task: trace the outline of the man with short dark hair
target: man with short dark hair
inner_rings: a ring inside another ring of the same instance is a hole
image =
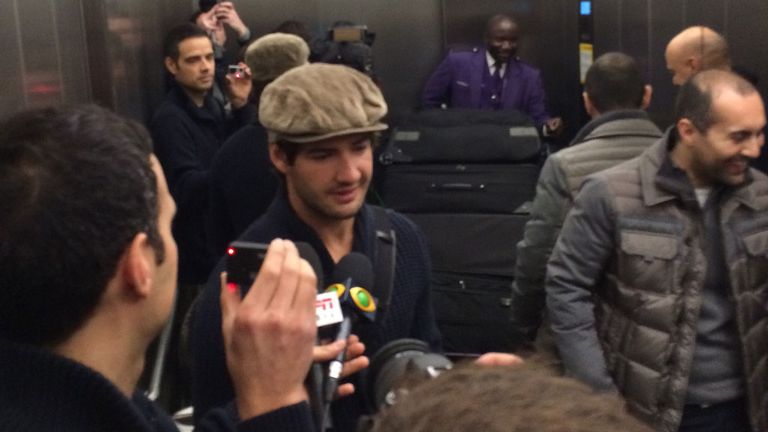
[[[189,23],[174,28],[167,34],[164,45],[164,63],[167,70],[174,78],[175,84],[168,93],[164,102],[155,112],[150,126],[158,157],[167,175],[171,193],[177,203],[179,210],[174,223],[174,234],[179,244],[179,282],[185,285],[201,284],[205,281],[215,261],[214,257],[208,252],[205,231],[204,217],[208,205],[209,169],[212,161],[222,142],[234,132],[251,121],[254,115],[253,108],[247,103],[252,84],[247,66],[239,78],[234,73],[227,76],[229,96],[234,109],[230,119],[210,94],[214,79],[213,47],[205,31]]]
[[[547,307],[566,372],[598,389],[617,389],[626,400],[629,411],[661,432],[718,431],[759,432],[768,428],[765,408],[768,394],[768,314],[764,300],[768,294],[768,177],[748,166],[749,160],[757,157],[764,142],[765,112],[761,96],[751,84],[731,72],[711,70],[694,75],[681,87],[676,104],[675,125],[641,156],[587,178],[564,224],[546,271]]]
[[[476,48],[470,51],[460,51],[450,52],[427,81],[422,94],[422,107],[427,108],[437,108],[444,104],[449,108],[469,108],[491,110],[503,110],[512,109],[521,111],[531,117],[539,128],[543,128],[545,134],[559,135],[563,126],[560,117],[550,117],[546,108],[545,95],[541,81],[539,71],[516,57],[520,31],[518,25],[511,16],[500,14],[490,18],[487,24],[484,36],[486,46],[482,49]]]
[[[384,343],[401,338],[415,338],[425,341],[434,349],[439,349],[440,339],[430,301],[430,266],[428,252],[423,235],[413,222],[402,215],[364,203],[373,171],[373,148],[377,132],[387,128],[381,121],[388,108],[379,89],[367,75],[341,65],[310,64],[290,69],[267,86],[261,97],[259,119],[269,133],[269,157],[283,182],[268,210],[238,238],[244,241],[267,242],[276,236],[309,243],[318,253],[325,277],[325,287],[333,283],[334,264],[352,252],[362,253],[373,262],[374,287],[367,287],[379,301],[375,322],[356,322],[352,330],[364,342],[367,353],[375,353]],[[232,396],[232,383],[226,373],[223,346],[219,330],[220,314],[217,298],[217,284],[212,280],[201,295],[194,315],[192,331],[193,363],[193,398],[196,415],[202,415],[215,406],[228,402]],[[331,407],[334,431],[354,431],[359,417],[369,411],[363,396],[358,394],[336,402]],[[351,381],[358,390],[364,381],[358,373]]]
[[[583,98],[586,111],[592,116],[592,120],[582,128],[572,142],[570,147],[553,154],[546,160],[538,181],[537,192],[532,206],[530,219],[526,224],[523,238],[517,245],[517,258],[513,285],[511,313],[512,320],[520,331],[530,340],[534,339],[542,318],[545,300],[544,284],[546,272],[546,264],[563,223],[583,180],[587,176],[637,156],[662,136],[661,132],[649,118],[644,110],[650,103],[651,87],[645,84],[635,60],[624,54],[616,52],[601,55],[589,69],[586,75]],[[547,352],[546,337],[539,346]]]
[[[211,40],[213,47],[216,70],[214,83],[211,89],[212,97],[229,113],[233,108],[226,91],[226,76],[230,65],[237,63],[236,59],[240,57],[239,54],[233,55],[232,50],[227,50],[227,27],[231,29],[236,33],[237,46],[244,47],[252,39],[250,30],[241,19],[232,1],[217,1],[213,2],[201,1],[200,8],[192,17],[190,21],[205,30]]]
[[[731,70],[731,62],[728,45],[724,37],[708,27],[702,26],[693,26],[687,28],[671,39],[666,48],[665,53],[667,68],[673,76],[673,84],[679,86],[686,82],[691,76],[698,72],[710,69]]]
[[[176,287],[177,249],[170,230],[175,208],[145,128],[97,106],[50,108],[19,113],[0,124],[0,293],[0,431],[177,431],[173,421],[136,388],[144,363],[146,349],[169,317]],[[250,293],[244,299],[221,283],[219,295],[223,310],[223,333],[229,374],[235,383],[236,404],[211,414],[198,424],[200,430],[309,431],[312,423],[303,382],[312,361],[316,331],[314,310],[316,278],[308,263],[300,259],[293,243],[278,239],[271,246]]]

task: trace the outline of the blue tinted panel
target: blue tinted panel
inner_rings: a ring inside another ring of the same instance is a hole
[[[581,1],[580,4],[580,14],[583,15],[591,15],[591,1]]]

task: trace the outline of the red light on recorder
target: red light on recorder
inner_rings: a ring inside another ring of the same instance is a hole
[[[233,256],[236,252],[237,251],[233,248],[231,247],[227,249],[227,254],[231,256]]]

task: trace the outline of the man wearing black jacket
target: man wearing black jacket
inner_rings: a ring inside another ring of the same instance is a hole
[[[251,121],[255,114],[253,107],[247,103],[251,88],[250,72],[244,64],[245,70],[239,77],[234,74],[227,75],[229,97],[233,110],[229,116],[211,95],[215,72],[213,47],[205,31],[190,23],[173,28],[168,34],[164,43],[165,67],[174,78],[174,84],[163,103],[154,114],[150,127],[158,158],[167,176],[171,194],[178,205],[178,214],[174,222],[173,232],[179,244],[179,282],[184,285],[196,285],[204,282],[214,263],[214,257],[207,252],[204,217],[208,205],[209,171],[210,165],[222,142],[238,129]]]
[[[170,230],[175,207],[145,128],[101,108],[93,107],[51,108],[18,114],[0,125],[0,283],[0,431],[177,431],[173,421],[136,389],[148,345],[158,335],[170,313],[176,285],[177,249]],[[213,412],[197,425],[200,431],[312,431],[312,421],[303,382],[312,361],[316,331],[314,310],[316,278],[308,263],[299,257],[295,246],[289,241],[275,240],[249,293],[243,298],[222,283],[220,298],[228,372],[235,383],[235,403]],[[324,356],[331,359],[344,347],[342,343]]]

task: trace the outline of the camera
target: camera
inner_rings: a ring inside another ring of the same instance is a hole
[[[436,378],[440,373],[452,369],[453,363],[446,357],[440,354],[430,352],[428,345],[422,341],[414,339],[398,339],[381,347],[371,359],[365,387],[365,395],[369,404],[374,412],[385,406],[391,406],[398,402],[399,398],[408,392],[409,385],[423,380]]]
[[[250,287],[253,283],[259,271],[266,254],[268,248],[267,244],[239,241],[235,241],[230,244],[227,250],[226,261],[227,283],[233,283],[238,285],[242,288]]]
[[[375,39],[375,33],[368,30],[367,26],[359,25],[346,21],[340,21],[333,24],[324,38],[316,39],[312,42],[310,61],[344,65],[353,68],[370,76],[374,77],[372,46]]]
[[[244,74],[244,67],[238,64],[236,65],[229,65],[228,68],[228,74],[234,74],[236,78],[242,78]]]

